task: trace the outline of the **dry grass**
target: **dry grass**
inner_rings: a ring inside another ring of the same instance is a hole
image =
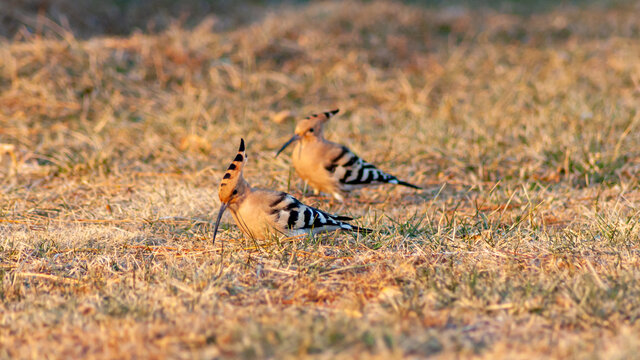
[[[0,358],[94,358],[333,357],[467,356],[512,358],[557,357],[632,358],[640,351],[639,189],[640,155],[640,44],[637,6],[562,8],[524,16],[461,8],[429,9],[392,3],[321,3],[272,12],[250,26],[220,32],[210,20],[191,30],[175,26],[159,34],[80,39],[68,32],[0,44],[0,143],[8,144],[0,170]],[[389,188],[361,191],[344,206],[317,198],[304,199],[330,211],[359,216],[358,221],[378,232],[362,239],[343,234],[322,238],[255,243],[245,240],[226,214],[220,243],[211,246],[211,221],[218,206],[216,187],[242,136],[247,140],[250,160],[245,176],[256,186],[286,190],[302,197],[302,183],[290,175],[288,156],[273,159],[275,149],[292,134],[293,122],[273,123],[274,114],[289,109],[297,117],[337,106],[344,112],[329,125],[328,137],[347,143],[366,159],[427,188],[421,192]]]

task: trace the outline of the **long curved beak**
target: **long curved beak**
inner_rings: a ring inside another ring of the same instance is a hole
[[[222,203],[220,209],[219,208],[219,213],[215,224],[213,237],[213,241],[212,245],[216,244],[215,243],[216,236],[220,221],[223,214],[226,209],[228,204],[226,203]]]
[[[275,157],[276,157],[286,148],[292,143],[300,139],[300,136],[296,135],[294,135],[288,140],[276,154]]]

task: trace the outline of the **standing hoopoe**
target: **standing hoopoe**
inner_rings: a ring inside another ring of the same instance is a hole
[[[214,230],[213,243],[215,239],[220,220],[225,209],[229,208],[236,223],[246,236],[256,239],[263,239],[269,234],[283,234],[287,236],[293,236],[342,230],[368,233],[372,230],[351,225],[345,222],[353,219],[349,217],[332,215],[312,207],[303,204],[288,193],[252,188],[243,177],[243,168],[246,163],[244,140],[242,138],[238,153],[226,171],[220,184],[218,192],[221,204]]]
[[[339,109],[312,115],[304,119],[297,124],[294,136],[277,152],[276,156],[292,143],[296,142],[292,157],[294,169],[299,176],[315,189],[316,193],[320,191],[333,195],[337,200],[342,201],[345,193],[358,188],[379,185],[387,183],[401,185],[417,189],[422,189],[417,186],[400,180],[393,176],[378,169],[373,165],[363,160],[344,146],[324,139],[323,134],[323,125],[333,116],[338,113]]]

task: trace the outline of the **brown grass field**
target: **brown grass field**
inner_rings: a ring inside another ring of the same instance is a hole
[[[640,357],[640,6],[626,2],[553,6],[527,13],[484,7],[435,7],[378,1],[370,2],[317,2],[252,9],[251,18],[230,23],[225,16],[203,17],[194,26],[175,21],[162,30],[84,36],[44,16],[0,43],[0,358],[386,358],[562,358],[627,359]],[[376,230],[364,238],[342,233],[309,239],[276,239],[262,243],[243,238],[230,215],[225,215],[216,246],[210,243],[218,207],[217,186],[242,137],[246,139],[249,161],[244,176],[255,186],[286,191],[322,209],[357,217],[357,223]],[[425,189],[385,187],[358,191],[343,204],[306,194],[290,165],[290,152],[274,159],[275,150],[292,135],[295,119],[338,106],[342,112],[328,124],[327,138],[347,144],[365,159]]]

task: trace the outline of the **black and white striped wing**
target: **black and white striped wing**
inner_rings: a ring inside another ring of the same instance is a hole
[[[303,204],[291,195],[282,192],[278,194],[278,198],[270,204],[271,211],[271,215],[278,230],[291,236],[310,233],[317,234],[315,233],[334,231],[339,229],[351,231],[358,230],[348,223],[342,222],[352,220],[351,218],[342,216],[334,216],[315,208]]]
[[[348,191],[352,189],[365,186],[376,185],[391,183],[400,184],[399,180],[394,176],[386,173],[380,170],[373,165],[363,160],[343,145],[339,153],[326,168],[340,184],[342,189]]]

